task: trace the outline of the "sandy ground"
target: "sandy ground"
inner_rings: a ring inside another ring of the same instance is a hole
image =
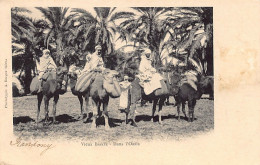
[[[138,127],[134,127],[130,125],[125,125],[124,121],[125,115],[118,110],[118,103],[119,99],[110,99],[109,106],[109,123],[112,129],[108,130],[104,130],[104,118],[100,118],[97,120],[98,126],[96,130],[90,130],[91,120],[85,123],[79,120],[78,119],[80,112],[80,108],[78,98],[69,92],[61,96],[57,106],[56,118],[59,124],[51,125],[43,125],[42,121],[37,128],[35,123],[37,106],[37,100],[36,96],[31,96],[17,97],[13,98],[13,104],[14,134],[18,136],[23,136],[24,139],[40,139],[42,138],[52,140],[57,140],[62,139],[79,141],[84,140],[89,140],[116,141],[124,139],[148,140],[181,140],[186,138],[190,138],[199,134],[208,132],[214,129],[214,100],[202,99],[198,100],[195,109],[195,121],[191,123],[182,117],[180,121],[177,120],[177,108],[171,105],[163,107],[162,114],[163,124],[160,125],[157,121],[159,117],[156,117],[155,122],[151,122],[152,103],[148,103],[144,108],[138,105],[137,110],[136,119]],[[44,108],[42,103],[40,117],[44,119]],[[50,109],[49,115],[52,117],[52,100],[49,105]],[[171,97],[170,102],[172,103],[175,101]],[[186,104],[186,113],[188,109]]]

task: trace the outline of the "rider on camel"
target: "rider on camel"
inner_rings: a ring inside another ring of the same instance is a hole
[[[98,44],[95,48],[95,52],[86,56],[86,63],[83,70],[82,69],[81,73],[78,78],[77,82],[75,86],[75,90],[81,92],[85,91],[93,81],[95,78],[96,74],[95,72],[91,72],[97,70],[99,73],[99,71],[103,72],[105,70],[104,65],[103,58],[102,60],[101,53],[102,47],[99,45]]]
[[[152,65],[151,55],[151,51],[148,49],[147,49],[142,53],[141,58],[141,59],[139,67],[139,73],[140,85],[144,87],[144,91],[147,96],[155,90],[160,88],[163,90],[160,90],[160,95],[163,94],[167,94],[168,92],[168,90],[163,78],[156,70]],[[157,94],[159,94],[158,92]]]
[[[84,69],[83,68],[82,72],[89,72],[95,69],[99,69],[104,70],[105,68],[104,69],[104,64],[103,60],[101,56],[101,51],[102,49],[100,45],[97,45],[95,48],[95,52],[93,54],[87,55],[86,59],[86,63]]]
[[[48,49],[44,49],[43,52],[42,58],[41,56],[40,58],[40,62],[38,66],[37,67],[39,75],[38,77],[40,86],[38,92],[38,93],[42,91],[42,86],[43,76],[46,72],[54,70],[58,69],[57,68],[57,67],[54,61],[50,55],[50,51]]]

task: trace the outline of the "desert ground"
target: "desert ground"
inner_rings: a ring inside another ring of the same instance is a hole
[[[78,120],[80,113],[80,105],[77,97],[72,95],[69,91],[60,97],[57,107],[56,118],[58,122],[57,124],[52,124],[46,125],[40,122],[37,128],[35,121],[36,119],[37,103],[37,99],[35,95],[19,97],[13,97],[13,120],[14,128],[13,126],[14,135],[23,137],[23,139],[42,139],[54,140],[65,139],[69,141],[80,141],[84,140],[91,141],[97,140],[110,141],[117,141],[125,139],[144,140],[148,141],[157,140],[182,140],[186,138],[191,138],[195,136],[213,131],[214,127],[214,101],[206,98],[208,97],[203,95],[202,99],[198,100],[195,109],[195,121],[189,123],[183,116],[179,122],[177,119],[177,107],[172,105],[164,106],[162,112],[163,125],[158,123],[158,116],[156,117],[154,122],[151,122],[152,104],[150,103],[142,107],[138,104],[136,114],[136,119],[138,127],[124,124],[125,114],[118,111],[119,99],[110,98],[109,105],[109,123],[111,128],[109,130],[105,130],[104,125],[104,118],[99,118],[97,121],[98,126],[95,131],[90,129],[91,123],[91,119],[84,124],[82,120]],[[42,101],[40,116],[40,120],[44,120],[44,105]],[[52,99],[49,106],[49,111],[50,121],[52,116]],[[170,103],[174,103],[174,99],[170,97]],[[186,105],[186,113],[188,110],[187,103]]]

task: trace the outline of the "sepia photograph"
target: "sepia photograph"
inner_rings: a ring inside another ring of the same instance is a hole
[[[214,105],[213,30],[213,7],[131,7],[127,8],[111,7],[78,8],[60,7],[37,7],[33,8],[13,7],[11,11],[12,45],[13,99],[13,131],[16,136],[31,139],[37,139],[41,138],[54,139],[64,138],[68,140],[100,140],[104,142],[117,142],[118,140],[133,139],[138,146],[138,140],[179,140],[214,130]]]
[[[1,0],[0,5],[0,55],[0,165],[45,165],[98,164],[119,165],[152,164],[169,165],[175,164],[188,165],[212,165],[227,164],[231,165],[260,164],[260,145],[260,85],[260,32],[259,28],[260,4],[259,0],[213,1],[208,0],[170,1],[145,1],[113,0],[109,1],[67,0],[29,0],[25,1],[13,0]]]

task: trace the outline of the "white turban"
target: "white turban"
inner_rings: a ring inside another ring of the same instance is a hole
[[[47,49],[44,49],[43,52],[43,54],[49,53],[51,52]]]

